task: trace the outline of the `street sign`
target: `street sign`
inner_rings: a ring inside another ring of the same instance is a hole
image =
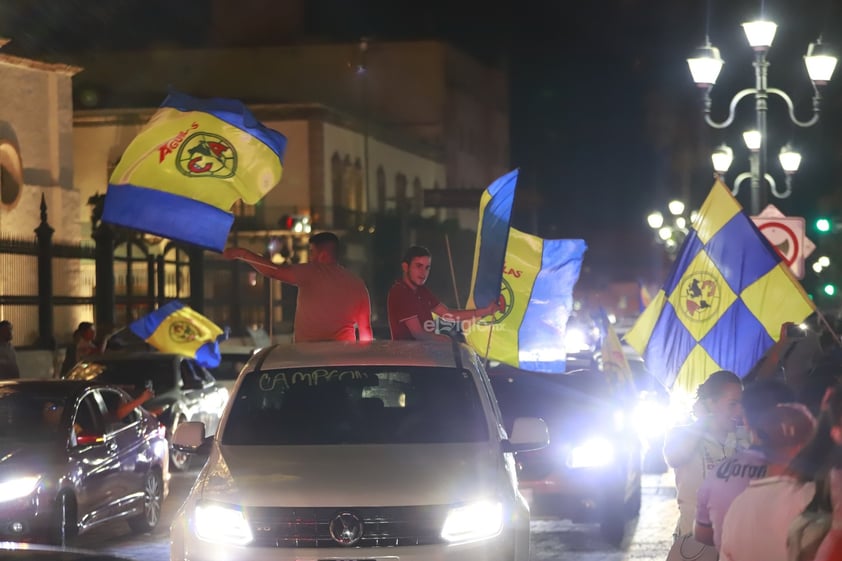
[[[773,205],[769,205],[757,216],[753,216],[752,220],[775,248],[783,260],[790,268],[796,278],[803,279],[805,270],[805,260],[816,248],[815,244],[806,237],[805,219],[801,217],[788,217]]]

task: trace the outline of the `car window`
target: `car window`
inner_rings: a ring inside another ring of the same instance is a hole
[[[504,418],[504,423],[507,431],[511,431],[514,419],[518,417],[539,417],[544,419],[550,427],[566,431],[571,430],[578,431],[596,423],[610,422],[615,405],[610,386],[602,373],[594,370],[586,373],[545,375],[530,373],[519,373],[507,375],[496,374],[491,377],[492,386]]]
[[[125,416],[121,419],[117,417],[117,413],[120,407],[128,402],[124,395],[116,391],[108,389],[101,389],[99,393],[102,399],[108,414],[107,422],[109,430],[116,430],[122,427],[130,425],[138,421],[141,416],[140,412],[136,409],[132,410]]]
[[[79,434],[94,435],[104,434],[105,428],[100,408],[92,392],[86,395],[79,403],[73,417],[73,423]]]
[[[152,381],[155,394],[161,394],[171,390],[175,384],[173,369],[172,358],[168,357],[152,359],[138,359],[91,361],[80,362],[66,375],[66,379],[81,380],[93,380],[123,387],[130,393],[142,391],[147,380]]]
[[[243,378],[230,410],[222,436],[222,443],[228,445],[285,445],[407,443],[454,443],[488,441],[488,426],[474,379],[469,372],[450,368],[392,367],[366,367],[289,369],[247,373]]]
[[[47,441],[62,437],[66,439],[69,433],[69,422],[65,413],[65,408],[68,403],[68,397],[61,395],[41,394],[17,391],[0,394],[0,439],[10,439],[37,442]]]

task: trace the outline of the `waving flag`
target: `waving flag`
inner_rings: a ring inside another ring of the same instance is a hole
[[[617,388],[629,387],[633,383],[633,379],[631,369],[622,347],[620,340],[604,309],[600,308],[598,315],[602,336],[601,349],[602,369],[611,383]]]
[[[224,337],[224,331],[209,319],[178,301],[172,301],[153,312],[131,323],[128,329],[133,333],[161,352],[182,354],[194,358],[202,365],[211,368],[219,365],[221,358],[218,343],[219,339]]]
[[[513,205],[519,170],[514,170],[497,179],[484,191],[480,200],[478,225],[471,284],[467,307],[473,309],[486,307],[499,298]]]
[[[560,373],[565,371],[566,356],[563,345],[567,322],[572,309],[574,285],[578,279],[586,246],[584,240],[547,240],[510,228],[500,291],[505,299],[505,309],[493,317],[474,325],[466,334],[467,341],[483,356],[499,361],[525,370]]]
[[[282,134],[262,125],[240,101],[217,98],[200,100],[181,93],[172,93],[127,148],[111,176],[104,204],[103,221],[218,251],[224,248],[233,219],[230,209],[239,199],[253,205],[280,182],[286,139]]]
[[[675,385],[692,393],[712,372],[725,369],[744,377],[768,348],[779,338],[783,322],[800,323],[814,311],[814,306],[779,255],[742,209],[725,185],[717,181],[710,192],[679,253],[670,276],[624,339],[644,357],[650,371],[658,375],[667,387]]]

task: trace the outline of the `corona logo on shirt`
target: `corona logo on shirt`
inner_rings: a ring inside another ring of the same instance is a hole
[[[237,155],[232,143],[220,135],[204,132],[196,132],[188,137],[179,147],[176,159],[176,167],[183,174],[189,177],[212,177],[218,179],[223,179],[235,176],[237,165]]]
[[[716,278],[712,275],[702,272],[698,272],[687,276],[683,281],[679,310],[689,320],[702,322],[718,315],[720,300],[719,286]]]
[[[188,321],[182,320],[176,320],[171,323],[168,331],[170,338],[177,343],[185,343],[195,341],[199,336],[199,332],[193,324]]]

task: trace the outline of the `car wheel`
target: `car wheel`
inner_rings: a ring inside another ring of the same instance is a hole
[[[176,450],[170,445],[170,451],[169,466],[172,471],[185,471],[189,468],[191,460],[191,454],[181,451]],[[178,417],[178,418],[173,425],[169,435],[170,441],[178,425],[187,420],[182,417]]]
[[[622,508],[606,508],[601,517],[600,524],[600,533],[603,539],[609,544],[614,547],[620,547],[625,537],[627,518]]]
[[[76,503],[71,493],[65,491],[60,493],[55,500],[55,507],[52,519],[47,530],[46,540],[48,544],[64,547],[68,545],[76,537],[78,530],[76,516]]]
[[[156,469],[152,469],[146,475],[143,492],[143,512],[138,516],[127,521],[130,527],[135,533],[144,533],[152,531],[159,523],[161,514],[163,498],[163,481],[161,475]]]
[[[642,482],[640,477],[638,477],[634,490],[625,505],[625,511],[628,519],[633,519],[639,515],[642,504]]]

